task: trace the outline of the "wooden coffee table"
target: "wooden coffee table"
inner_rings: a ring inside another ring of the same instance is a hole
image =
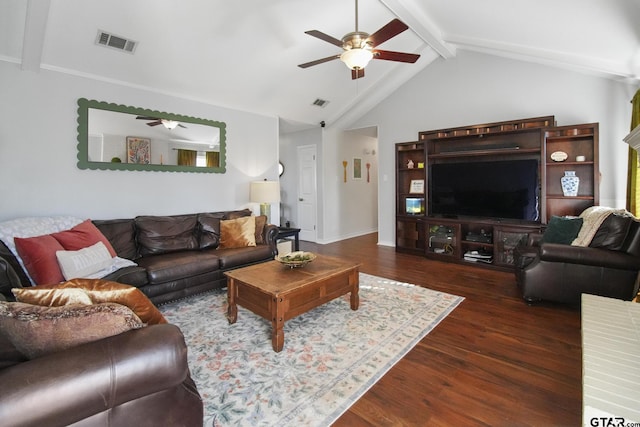
[[[290,268],[275,260],[226,272],[228,289],[228,318],[230,325],[237,321],[237,304],[270,321],[272,325],[272,344],[274,351],[280,352],[284,344],[284,322],[336,298],[350,292],[350,308],[357,311],[359,304],[359,264],[332,257],[319,255],[314,261],[302,267]]]

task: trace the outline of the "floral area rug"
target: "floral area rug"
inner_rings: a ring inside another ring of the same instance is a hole
[[[350,310],[349,295],[332,301],[286,322],[284,326],[284,348],[279,354],[272,350],[270,323],[240,306],[236,324],[230,325],[226,317],[227,303],[226,290],[211,292],[159,307],[166,319],[181,328],[188,346],[189,364],[193,378],[204,401],[204,426],[329,426],[458,305],[464,298],[412,285],[360,273],[360,305],[357,311]]]

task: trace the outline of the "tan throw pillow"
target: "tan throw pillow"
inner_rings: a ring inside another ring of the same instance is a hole
[[[255,235],[255,217],[250,216],[229,220],[220,220],[220,244],[219,248],[237,248],[251,246],[256,246]]]
[[[81,299],[79,292],[84,293],[90,304],[97,304],[111,302],[123,305],[130,309],[145,323],[150,325],[164,323],[168,323],[161,313],[143,293],[135,287],[101,279],[82,279],[78,278],[54,285],[43,285],[27,288],[15,288],[11,290],[18,302],[47,306],[61,306],[69,304],[86,303],[86,299]]]
[[[128,308],[119,304],[109,303],[94,305],[73,304],[59,307],[46,307],[16,302],[0,302],[0,326],[7,337],[17,349],[30,359],[36,358],[49,353],[60,351],[82,344],[95,341],[131,330],[145,327],[140,319]]]

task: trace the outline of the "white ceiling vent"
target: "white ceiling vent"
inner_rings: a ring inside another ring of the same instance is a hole
[[[98,32],[96,40],[96,44],[107,47],[133,54],[137,46],[138,42],[126,39],[122,37],[111,34],[101,30],[98,30]]]
[[[312,105],[317,106],[323,108],[329,103],[329,101],[318,98],[312,104]]]

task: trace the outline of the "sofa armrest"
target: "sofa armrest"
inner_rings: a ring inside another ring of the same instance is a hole
[[[275,225],[271,224],[267,224],[264,228],[263,235],[264,242],[269,245],[272,251],[272,255],[275,256],[277,253],[277,237],[279,232],[279,228]]]
[[[187,349],[181,331],[174,325],[162,324],[128,332],[21,363],[0,371],[0,418],[5,426],[45,425],[49,426],[70,424],[130,401],[180,384],[188,377]]]
[[[0,294],[4,295],[8,300],[14,300],[11,290],[13,288],[18,288],[23,287],[18,276],[14,269],[6,259],[0,256]]]
[[[538,233],[530,233],[528,237],[527,246],[540,246],[543,235],[544,234]]]
[[[595,248],[575,246],[552,243],[543,243],[540,247],[540,259],[545,261],[556,262],[560,262],[572,264],[591,265],[600,267],[627,270],[640,270],[640,258],[623,252]]]

